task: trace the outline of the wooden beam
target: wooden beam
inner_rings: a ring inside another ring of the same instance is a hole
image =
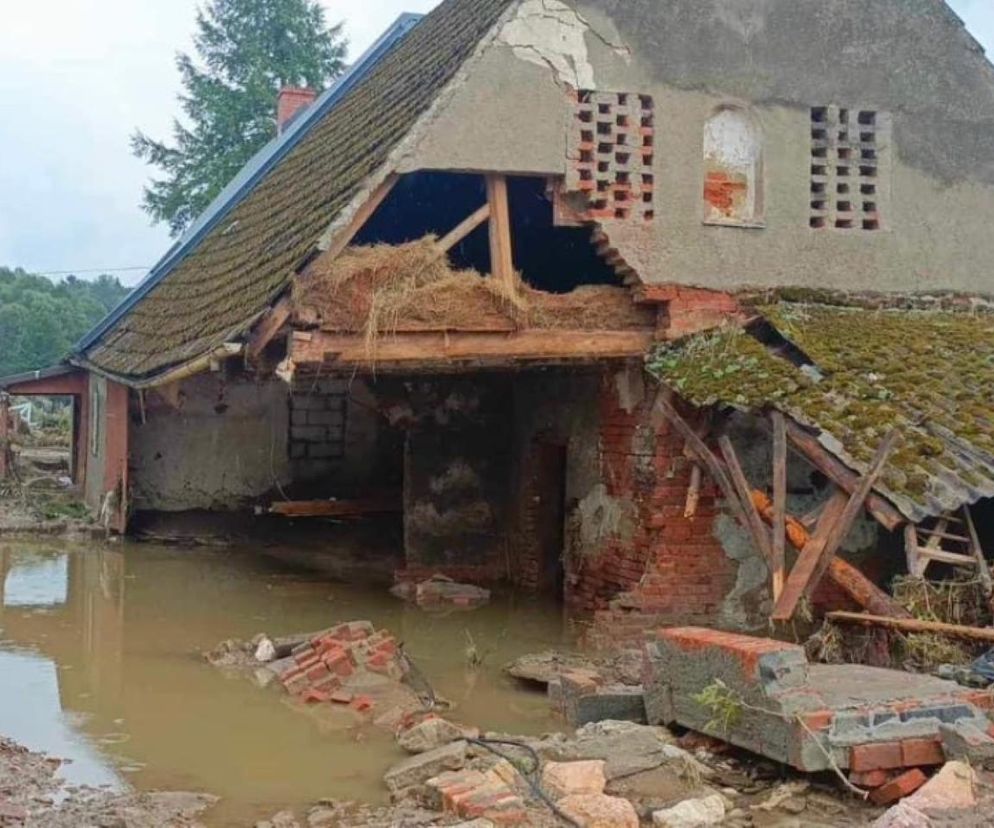
[[[732,484],[739,499],[742,504],[746,519],[746,527],[752,536],[753,541],[763,556],[772,573],[774,566],[770,533],[759,514],[751,497],[751,487],[745,477],[733,445],[727,435],[722,435],[719,439],[719,445],[731,478]]]
[[[957,638],[994,643],[994,628],[982,628],[913,619],[899,619],[859,613],[838,611],[827,613],[826,618],[832,622],[881,627],[911,633],[939,634]]]
[[[979,577],[986,593],[990,597],[994,589],[991,574],[979,537],[969,505],[964,505],[963,512],[970,539],[970,544],[972,553],[976,559]]]
[[[692,518],[696,516],[699,503],[702,480],[702,475],[700,463],[694,463],[691,472],[685,505],[684,518]]]
[[[828,568],[832,559],[848,534],[859,515],[863,512],[867,498],[882,473],[891,453],[900,439],[898,430],[892,430],[882,442],[866,474],[862,477],[838,518],[830,522],[825,519],[830,516],[827,508],[820,521],[816,536],[820,535],[824,524],[828,529],[824,543],[817,546],[811,545],[805,548],[790,574],[783,594],[775,609],[774,620],[787,620],[792,616],[801,597],[810,596]]]
[[[771,414],[773,429],[773,504],[772,527],[772,582],[774,603],[778,600],[783,590],[785,579],[787,472],[787,444],[785,418],[781,412],[775,411]]]
[[[442,367],[469,362],[496,364],[542,361],[586,361],[606,359],[642,358],[654,341],[652,331],[580,331],[532,329],[513,333],[409,333],[383,336],[376,342],[371,352],[364,336],[332,334],[319,331],[296,334],[291,338],[290,357],[299,368],[311,365],[398,367]]]
[[[909,613],[889,595],[855,567],[836,555],[832,560],[827,575],[851,598],[860,606],[871,613],[893,617],[911,617]],[[793,546],[800,551],[811,541],[811,534],[801,520],[786,514],[786,537]],[[753,500],[764,521],[772,522],[774,507],[773,502],[765,492],[753,490]]]
[[[437,247],[440,255],[446,254],[490,218],[492,209],[491,204],[487,203],[468,217],[439,241]]]
[[[662,388],[657,395],[655,406],[661,415],[674,426],[686,442],[687,448],[703,465],[712,479],[719,485],[734,515],[747,530],[750,525],[745,506],[740,500],[735,487],[719,460],[690,426],[680,415],[666,397],[668,390]]]
[[[786,422],[788,437],[794,448],[829,479],[850,494],[857,488],[859,476],[824,448],[814,436],[788,418]],[[908,521],[888,500],[872,492],[866,499],[866,508],[887,530],[893,531]]]
[[[272,503],[269,513],[290,517],[313,517],[354,518],[369,515],[401,512],[403,507],[399,495],[345,500],[291,501]]]
[[[919,544],[917,530],[916,526],[909,522],[904,529],[904,539],[907,569],[910,575],[914,577],[923,577],[924,571],[918,552]]]
[[[815,531],[803,548],[787,580],[783,591],[774,608],[771,618],[775,621],[788,621],[793,615],[803,595],[830,537],[837,520],[842,516],[848,500],[847,495],[841,490],[836,490],[822,512]]]
[[[328,249],[322,252],[309,267],[313,267],[317,263],[328,263],[334,260],[346,249],[369,219],[390,193],[399,179],[398,175],[392,174],[385,179],[359,208],[348,224],[339,230],[334,236]],[[289,296],[284,295],[256,325],[249,337],[245,354],[248,361],[255,361],[288,321],[292,312],[292,303]],[[306,278],[306,269],[301,278]]]
[[[490,208],[490,241],[491,275],[511,285],[514,280],[513,252],[507,183],[506,176],[491,174],[486,176],[487,197]]]

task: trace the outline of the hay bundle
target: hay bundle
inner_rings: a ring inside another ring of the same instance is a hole
[[[483,276],[472,270],[456,271],[437,247],[435,235],[402,245],[375,245],[349,248],[326,267],[295,283],[294,302],[297,308],[315,311],[322,327],[340,331],[363,332],[371,349],[379,336],[402,329],[443,330],[507,328],[509,321],[515,326],[524,319],[528,307],[519,280],[512,284]]]

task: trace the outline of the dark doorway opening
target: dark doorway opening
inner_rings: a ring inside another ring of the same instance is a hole
[[[532,481],[532,527],[538,567],[538,588],[541,592],[553,595],[559,600],[564,598],[565,576],[564,557],[565,543],[567,448],[563,445],[537,441],[532,447],[533,476]]]

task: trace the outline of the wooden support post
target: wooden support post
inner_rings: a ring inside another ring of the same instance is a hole
[[[833,622],[846,623],[869,626],[875,626],[902,631],[902,632],[940,634],[957,638],[994,643],[994,628],[982,628],[913,619],[899,619],[866,614],[839,611],[827,613],[826,618]]]
[[[490,212],[490,241],[491,275],[512,285],[514,278],[514,268],[507,181],[506,176],[492,174],[486,176],[487,195]]]
[[[334,235],[329,246],[315,261],[320,262],[333,261],[344,251],[393,189],[399,179],[399,175],[391,174],[380,184],[359,208],[349,223]],[[290,318],[292,311],[292,303],[289,296],[283,296],[258,323],[250,335],[245,352],[246,359],[251,362],[257,359]]]
[[[127,528],[129,485],[128,465],[129,455],[129,387],[108,380],[106,384],[106,400],[104,416],[105,436],[104,449],[105,453],[104,490],[107,505],[111,512],[105,516],[108,528],[123,535]]]
[[[969,505],[964,505],[963,510],[964,516],[970,540],[971,550],[977,562],[978,574],[984,589],[989,598],[994,590],[990,569],[989,569]]]
[[[788,621],[792,617],[801,598],[804,594],[818,560],[829,541],[830,535],[837,521],[843,515],[848,499],[843,491],[837,489],[823,509],[817,526],[809,541],[804,546],[786,582],[784,590],[776,604],[771,617],[775,621]]]
[[[752,536],[754,542],[766,561],[772,573],[775,565],[772,556],[772,547],[769,530],[763,522],[756,508],[751,496],[751,489],[744,474],[731,441],[725,434],[719,438],[719,445],[729,471],[735,491],[743,505],[746,519],[746,526]]]
[[[702,473],[700,464],[694,463],[691,472],[688,488],[684,514],[684,518],[691,518],[695,517],[698,509],[702,480]]]
[[[674,426],[687,443],[687,449],[703,464],[709,475],[720,487],[734,515],[744,527],[748,528],[750,524],[743,504],[740,500],[735,488],[718,459],[691,427],[679,414],[668,399],[666,390],[660,390],[657,396],[655,405],[661,415]]]
[[[919,544],[917,528],[914,524],[909,522],[904,528],[904,540],[907,568],[910,575],[914,577],[922,577],[924,571],[918,550]]]
[[[773,429],[773,494],[772,547],[772,587],[774,603],[778,600],[782,593],[785,581],[786,518],[787,482],[787,446],[785,416],[777,410],[771,414]]]
[[[468,217],[439,241],[436,246],[440,255],[446,254],[490,218],[492,209],[488,202]]]
[[[830,565],[832,559],[850,531],[858,516],[864,509],[868,496],[879,478],[890,455],[900,438],[899,432],[893,429],[881,444],[867,473],[862,477],[839,516],[832,521],[828,506],[820,519],[816,537],[825,529],[825,541],[820,545],[809,544],[802,553],[788,579],[784,592],[776,606],[773,616],[774,620],[785,621],[792,616],[802,596],[810,596]]]

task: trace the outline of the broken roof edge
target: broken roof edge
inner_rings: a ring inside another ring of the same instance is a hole
[[[5,392],[9,387],[25,383],[55,378],[69,374],[78,369],[67,362],[41,369],[0,377],[0,392]]]
[[[849,291],[838,289],[795,286],[782,286],[770,288],[744,287],[730,292],[738,301],[751,308],[782,303],[816,305],[829,307],[868,310],[929,311],[952,313],[975,313],[994,314],[994,294],[958,291],[949,289],[926,291],[893,292],[871,291]]]
[[[69,362],[92,370],[83,354],[140,302],[182,261],[196,250],[199,244],[332,109],[405,37],[425,15],[405,12],[324,93],[292,122],[283,133],[272,140],[251,159],[180,238],[169,249],[136,288],[73,346]]]

